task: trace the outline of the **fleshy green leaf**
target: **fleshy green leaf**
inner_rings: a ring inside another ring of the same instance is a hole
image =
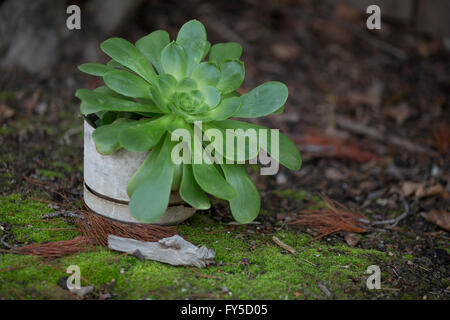
[[[196,181],[201,188],[206,192],[221,199],[230,200],[236,197],[236,190],[228,183],[220,172],[215,166],[214,164],[208,164],[204,163],[198,164],[192,164],[193,173]]]
[[[159,80],[157,86],[158,90],[160,91],[163,96],[169,97],[174,91],[176,87],[177,83],[177,81],[172,75],[168,74],[164,74],[159,77]]]
[[[122,70],[112,70],[114,71],[107,72],[104,76],[104,80],[106,85],[113,90],[125,96],[137,98],[150,98],[151,96],[150,90],[151,86],[144,80],[138,76]]]
[[[241,162],[254,158],[258,155],[259,151],[258,131],[251,127],[245,127],[245,125],[239,126],[240,123],[236,124],[236,121],[225,120],[227,121],[215,121],[203,124],[203,128],[205,136],[208,136],[208,129],[213,128],[219,130],[224,138],[222,145],[215,145],[216,151],[226,159],[233,161],[234,163]],[[229,139],[232,138],[234,148],[229,149],[226,139]],[[223,147],[223,151],[219,149]],[[247,123],[243,122],[241,123],[245,124]]]
[[[114,97],[131,101],[129,98],[111,89],[106,86],[100,86],[96,88],[93,91],[107,95]]]
[[[208,41],[207,40],[203,51],[202,57],[200,61],[202,61],[207,56],[209,52],[211,47],[211,43]]]
[[[300,154],[297,146],[286,136],[279,132],[279,156],[275,159],[278,161],[284,166],[292,170],[299,170],[302,162]],[[263,129],[266,130],[267,139],[267,143],[265,149],[270,155],[274,156],[274,150],[272,150],[271,131],[272,129],[267,128],[263,126],[256,125],[245,122],[233,120],[226,120],[219,122],[212,122],[211,124],[218,127],[223,128],[227,128],[231,129],[240,128],[244,130],[251,128],[257,130],[259,137],[259,129]],[[261,141],[258,141],[259,146],[262,147]],[[258,140],[260,139],[258,136]]]
[[[260,210],[260,196],[257,189],[252,181],[243,165],[231,165],[223,164],[221,166],[227,181],[237,191],[237,196],[233,199],[229,201],[232,214],[236,221],[243,223],[248,223],[254,220],[257,216]]]
[[[117,112],[105,111],[100,111],[95,114],[100,118],[101,122],[101,125],[111,124],[112,123],[117,119],[118,115],[118,113]]]
[[[196,142],[201,144],[200,138],[194,132],[192,126],[185,123],[183,127],[190,132],[191,138],[191,150],[193,155],[192,159],[193,161],[192,168],[195,179],[201,189],[210,194],[219,198],[227,200],[233,199],[236,195],[236,192],[233,187],[227,183],[221,172],[217,169],[215,164],[206,164],[203,158],[203,147],[198,149],[194,147]],[[202,163],[198,164],[195,163],[195,159],[201,157]]]
[[[277,115],[281,114],[285,111],[284,110],[285,105],[283,105],[283,106],[273,112],[272,114]]]
[[[95,129],[92,135],[97,151],[102,154],[112,154],[121,148],[119,140],[119,134],[123,129],[134,125],[134,121],[124,118],[120,118],[113,123],[108,125],[104,125]]]
[[[216,87],[224,93],[228,93],[233,91],[240,87],[243,81],[245,76],[245,72],[243,63],[236,60],[228,61],[223,62],[220,66],[221,77]]]
[[[128,206],[133,217],[140,221],[149,223],[157,221],[165,212],[168,206],[171,191],[171,187],[174,173],[174,164],[171,159],[171,154],[172,144],[169,135],[166,135],[164,142],[158,155],[153,163],[149,173],[145,181],[136,188],[132,195]]]
[[[204,192],[198,185],[194,177],[191,166],[187,164],[183,164],[183,172],[181,184],[179,192],[183,200],[193,207],[200,210],[204,210],[209,209],[211,205],[209,200],[207,196]]]
[[[150,149],[158,143],[163,135],[166,131],[165,127],[167,126],[169,122],[173,119],[173,115],[166,115],[154,120],[144,120],[136,122],[133,126],[121,131],[119,138],[121,146],[130,151],[135,152],[142,152],[146,151]]]
[[[115,60],[114,59],[110,59],[107,63],[107,66],[110,66],[114,68],[127,68]]]
[[[206,30],[202,23],[197,20],[190,20],[181,27],[179,33],[178,33],[176,42],[182,46],[186,51],[188,58],[187,64],[186,75],[190,75],[192,71],[200,62],[204,55],[205,49],[208,46],[206,38],[207,39]]]
[[[161,54],[164,48],[169,44],[170,40],[169,35],[166,31],[162,30],[157,30],[144,37],[143,37],[136,42],[136,46],[152,63],[155,67],[159,74],[162,74],[164,71],[161,64]]]
[[[191,74],[191,78],[195,80],[200,87],[209,86],[216,86],[219,81],[221,76],[220,71],[214,63],[207,62],[203,62],[196,66]]]
[[[155,83],[157,79],[156,74],[150,62],[139,49],[136,48],[133,44],[126,40],[121,38],[111,38],[104,41],[100,46],[103,51],[109,56],[124,66],[130,69],[135,72],[146,80],[151,83]]]
[[[181,164],[175,164],[174,170],[174,174],[172,182],[171,189],[172,191],[176,191],[179,190],[182,178],[183,170],[183,165]]]
[[[181,46],[175,42],[172,42],[163,49],[162,54],[161,63],[163,68],[165,72],[170,74],[178,80],[183,79],[186,75],[187,62],[188,58],[186,53],[182,46]]]
[[[230,97],[232,98],[223,99],[217,107],[204,113],[198,115],[187,117],[185,121],[192,122],[199,120],[204,122],[209,121],[222,121],[227,119],[233,115],[240,107],[240,99],[237,97]]]
[[[85,73],[96,76],[102,76],[106,73],[115,69],[113,67],[97,63],[86,63],[79,66],[78,67],[79,70]]]
[[[176,91],[179,92],[183,92],[192,91],[197,89],[197,82],[190,78],[184,78],[177,83],[176,87]]]
[[[203,95],[205,100],[204,101],[208,107],[208,109],[212,109],[216,107],[220,101],[221,97],[220,92],[215,88],[211,86],[205,86],[207,87],[203,87],[200,91],[201,91]]]
[[[157,84],[151,88],[152,97],[156,104],[158,108],[165,112],[169,112],[170,110],[167,105],[168,104],[168,100],[171,96],[176,88],[177,82],[175,78],[169,74],[163,74],[159,76]]]
[[[287,86],[280,82],[275,82],[267,82],[255,88],[249,92],[241,96],[241,107],[239,110],[234,116],[244,118],[254,118],[269,115],[283,106],[287,100],[288,92]]]
[[[78,89],[75,95],[82,101],[81,108],[81,114],[89,114],[104,110],[109,111],[116,111],[139,112],[160,112],[154,105],[136,103],[136,102],[111,96],[106,94],[85,89]]]
[[[159,143],[151,150],[142,164],[133,175],[129,181],[127,187],[127,193],[130,198],[138,187],[148,180],[151,171],[155,165],[155,162],[159,154],[164,141],[162,138]]]
[[[210,51],[209,60],[210,61],[215,62],[219,64],[224,61],[227,60],[232,60],[234,59],[239,60],[242,54],[242,48],[240,44],[233,42],[229,42],[227,43],[219,43],[212,46]]]

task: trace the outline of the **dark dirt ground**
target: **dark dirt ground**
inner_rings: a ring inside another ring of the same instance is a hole
[[[181,4],[174,1],[145,1],[129,23],[114,34],[134,41],[154,29],[166,29],[174,36],[178,28],[187,20],[195,17],[205,24],[210,42],[236,41],[243,44],[246,73],[243,91],[269,80],[283,81],[289,88],[289,97],[284,114],[260,120],[268,125],[279,128],[297,143],[302,153],[303,165],[298,173],[281,168],[279,175],[272,177],[253,175],[262,196],[262,214],[256,220],[261,224],[245,226],[246,234],[260,234],[281,227],[300,236],[308,235],[312,231],[305,227],[285,226],[283,220],[320,202],[316,195],[321,193],[353,210],[363,213],[374,222],[399,217],[404,211],[404,201],[408,206],[407,215],[394,227],[379,225],[376,230],[363,234],[354,248],[383,252],[388,258],[378,261],[384,273],[383,282],[392,289],[382,292],[363,290],[355,292],[350,284],[344,287],[345,294],[337,298],[449,299],[450,274],[449,221],[439,227],[421,216],[431,212],[439,218],[450,213],[450,173],[449,169],[450,133],[450,51],[445,49],[441,39],[417,33],[396,22],[383,22],[382,31],[370,32],[365,29],[365,21],[344,7],[324,4],[320,1],[246,1],[240,2],[218,1],[204,3],[200,1],[188,0]],[[2,197],[19,194],[22,199],[31,198],[64,204],[68,208],[79,208],[82,194],[82,121],[78,114],[79,102],[74,96],[75,89],[82,87],[95,87],[99,83],[75,69],[90,56],[106,61],[100,51],[87,54],[86,36],[89,26],[63,43],[61,58],[51,70],[50,76],[31,75],[16,66],[0,73],[0,193]],[[219,204],[203,214],[213,224],[225,225],[232,220],[227,208]],[[346,244],[343,234],[334,234],[316,241],[313,248]],[[0,221],[3,234],[14,234],[13,225]],[[191,298],[220,298],[214,292],[204,296],[192,294]],[[360,287],[364,280],[352,278],[350,283]],[[8,237],[9,243],[24,244],[13,237]],[[264,246],[264,242],[256,241],[256,246]],[[293,298],[308,298],[295,294]],[[309,298],[321,298],[312,294]]]

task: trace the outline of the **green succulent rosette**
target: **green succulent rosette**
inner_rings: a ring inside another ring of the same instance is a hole
[[[89,63],[78,66],[80,70],[91,75],[103,77],[105,85],[92,90],[80,89],[75,94],[81,101],[81,114],[96,128],[93,137],[97,151],[103,154],[112,154],[122,148],[134,152],[151,151],[129,182],[127,192],[130,198],[129,207],[131,213],[137,220],[150,223],[158,220],[166,212],[171,191],[176,189],[184,201],[196,209],[202,210],[210,208],[210,200],[207,194],[229,201],[233,217],[240,223],[247,223],[256,218],[260,210],[260,197],[243,164],[188,163],[176,164],[171,160],[171,154],[177,142],[172,140],[177,129],[184,129],[194,134],[196,121],[202,121],[202,131],[212,128],[224,133],[227,129],[267,129],[270,137],[270,129],[242,121],[230,120],[231,117],[246,118],[255,118],[282,112],[288,95],[287,87],[281,82],[267,82],[242,95],[236,91],[242,84],[245,74],[244,63],[239,60],[243,50],[239,44],[231,42],[212,45],[207,41],[206,30],[201,22],[193,19],[182,26],[175,41],[170,41],[167,31],[157,30],[138,40],[134,45],[123,38],[111,38],[101,43],[101,48],[111,59],[107,64]],[[279,152],[275,159],[282,165],[292,170],[298,170],[301,165],[301,157],[295,144],[284,135],[279,134]],[[245,152],[241,160],[248,160],[263,150],[272,155],[270,138],[265,144],[258,144],[258,138],[253,142],[257,145],[256,152]],[[236,155],[230,154],[225,149],[217,151],[226,159],[236,160]],[[194,157],[196,151],[193,147],[189,157]]]

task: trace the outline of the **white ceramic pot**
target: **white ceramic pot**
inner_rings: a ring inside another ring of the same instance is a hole
[[[103,155],[97,152],[92,137],[93,127],[84,121],[84,202],[93,212],[106,217],[123,222],[132,223],[142,223],[131,216],[128,207],[129,198],[126,191],[127,184],[133,175],[143,162],[148,153],[130,152],[126,150],[122,149],[112,155]],[[194,215],[195,209],[186,205],[179,196],[178,193],[172,193],[170,199],[168,208],[164,215],[154,224],[165,225],[171,225],[179,223]]]

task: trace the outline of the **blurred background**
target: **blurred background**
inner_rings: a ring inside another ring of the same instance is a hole
[[[0,165],[1,193],[5,195],[19,190],[30,193],[23,180],[24,175],[62,180],[75,199],[80,197],[82,177],[82,120],[78,114],[79,102],[73,95],[77,88],[94,88],[101,84],[101,79],[85,75],[77,70],[77,65],[86,62],[106,62],[108,57],[99,50],[100,42],[111,36],[121,36],[133,42],[156,29],[167,29],[173,38],[181,25],[194,17],[204,23],[211,43],[233,41],[241,43],[244,49],[243,59],[246,67],[246,79],[241,89],[242,93],[268,80],[277,80],[288,84],[290,94],[284,114],[254,121],[279,128],[293,139],[301,150],[304,160],[302,170],[298,172],[283,170],[275,177],[254,177],[265,195],[278,188],[304,188],[361,206],[371,205],[395,208],[399,206],[399,197],[392,189],[403,190],[405,195],[411,195],[420,185],[424,188],[436,187],[440,194],[449,194],[448,159],[450,129],[449,125],[450,27],[445,15],[450,10],[448,1],[382,1],[256,0],[235,1],[165,0],[99,1],[0,0],[0,150],[2,157]],[[69,30],[66,26],[66,7],[76,3],[81,9],[81,30]],[[381,30],[368,30],[366,9],[369,4],[378,4],[381,9]],[[446,196],[428,199],[421,204],[426,211],[434,208],[449,209]]]

